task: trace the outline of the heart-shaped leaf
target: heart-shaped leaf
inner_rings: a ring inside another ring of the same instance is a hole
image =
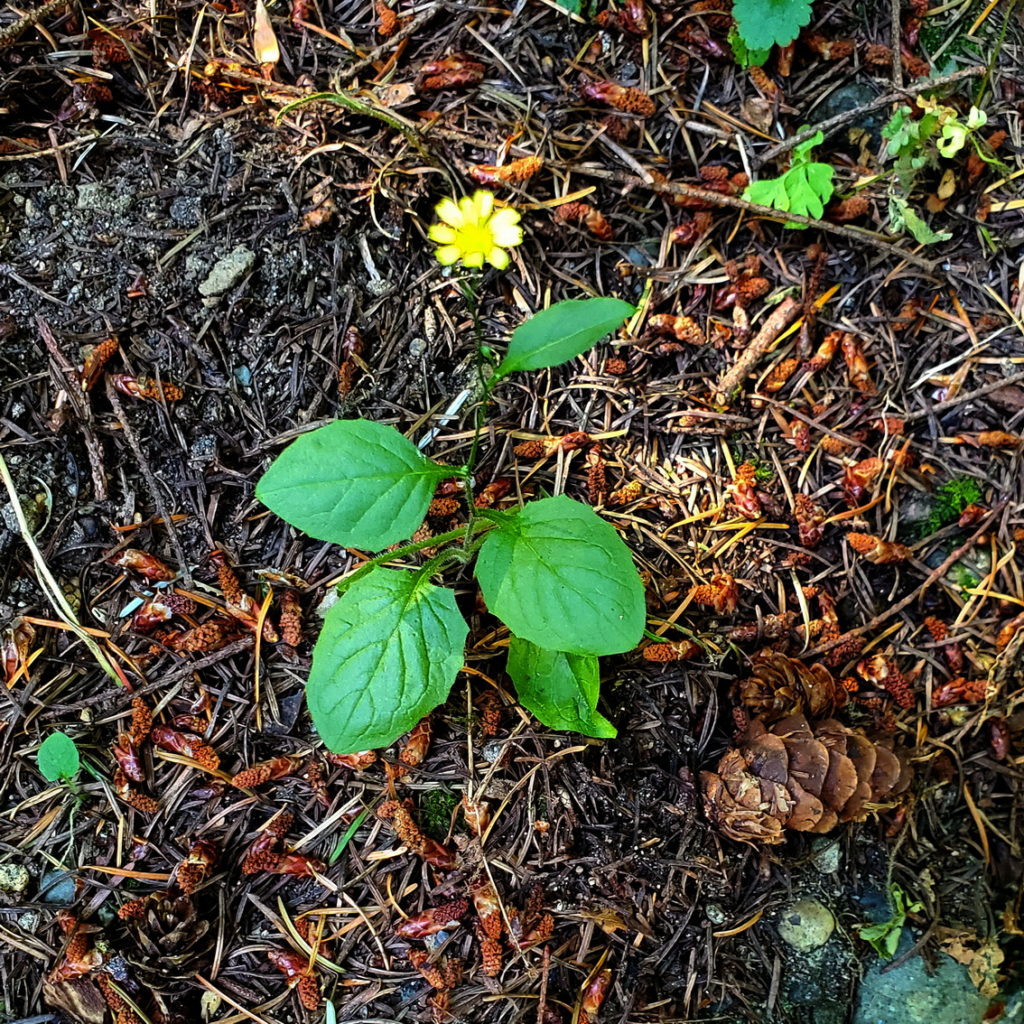
[[[517,514],[503,518],[483,543],[474,569],[489,609],[503,621],[515,635],[544,648],[578,654],[603,655],[623,652],[634,648],[641,638],[646,616],[643,588],[629,551],[612,526],[601,519],[592,509],[563,495],[532,502]]]
[[[604,297],[596,297],[582,300],[564,300],[534,315],[513,331],[506,356],[498,368],[497,375],[504,376],[512,372],[552,367],[567,362],[586,351],[606,335],[621,326],[624,320],[635,312],[635,307],[619,299]]]
[[[451,468],[429,461],[396,428],[359,419],[336,421],[299,437],[276,458],[257,485],[256,497],[287,522],[318,540],[377,551],[411,536],[421,524],[438,481],[452,475]]]
[[[327,747],[338,754],[387,746],[445,700],[462,665],[468,628],[456,605],[452,590],[436,587],[426,579],[409,572],[376,568],[354,582],[330,609],[315,648],[305,695],[313,723]]]
[[[616,728],[596,710],[600,684],[598,659],[590,655],[578,655],[544,649],[514,636],[509,645],[507,670],[515,684],[521,704],[548,728],[573,731],[599,738],[610,738],[616,735]]]

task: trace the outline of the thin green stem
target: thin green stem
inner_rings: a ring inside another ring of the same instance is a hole
[[[388,551],[369,560],[338,584],[347,587],[374,568],[382,564],[398,560],[430,547],[435,547],[459,540],[466,536],[466,527],[461,527],[450,531]],[[477,533],[492,527],[493,523],[478,519],[471,523],[472,532]]]

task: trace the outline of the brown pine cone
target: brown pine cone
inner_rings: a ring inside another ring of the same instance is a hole
[[[836,709],[846,703],[847,693],[823,664],[808,665],[775,651],[767,650],[756,654],[752,660],[750,678],[738,681],[733,688],[734,697],[745,708],[766,723],[794,714],[805,714],[814,719],[832,715]]]
[[[793,715],[767,726],[761,718],[751,722],[738,747],[727,751],[715,772],[701,772],[704,807],[709,820],[726,836],[741,842],[775,844],[785,841],[785,829],[826,833],[841,822],[864,819],[879,803],[904,791],[910,783],[909,764],[887,747],[870,741],[861,730],[848,728],[832,718],[818,722],[813,731],[804,715]]]

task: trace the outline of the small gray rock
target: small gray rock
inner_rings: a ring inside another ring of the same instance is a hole
[[[811,860],[815,868],[822,874],[832,874],[839,870],[841,859],[841,851],[840,844],[836,839],[825,836],[816,837],[812,845],[813,852]]]
[[[206,278],[198,287],[199,292],[204,298],[222,295],[240,281],[252,268],[255,262],[255,255],[253,251],[244,246],[238,246],[216,262]]]
[[[801,952],[810,952],[823,946],[831,936],[835,928],[835,918],[829,909],[816,900],[805,899],[794,902],[786,907],[781,914],[777,927],[780,937],[791,946]]]

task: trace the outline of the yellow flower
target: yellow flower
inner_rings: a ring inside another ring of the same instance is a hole
[[[441,244],[434,254],[442,265],[449,266],[460,260],[466,267],[479,268],[486,262],[498,269],[505,269],[509,263],[508,248],[519,245],[523,238],[519,212],[512,207],[503,207],[494,211],[494,194],[482,190],[456,201],[447,197],[437,204],[436,211],[439,222],[429,227],[428,238]]]

